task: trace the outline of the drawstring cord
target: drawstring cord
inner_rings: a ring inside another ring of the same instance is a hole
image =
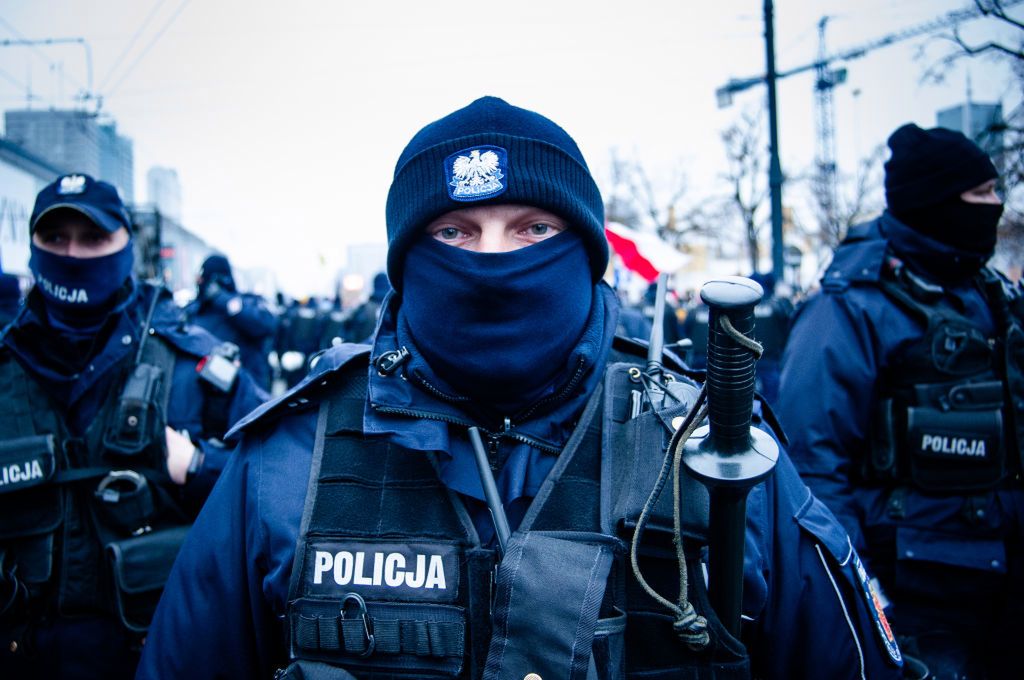
[[[679,637],[695,652],[706,648],[710,641],[706,618],[697,613],[688,598],[688,575],[683,544],[681,508],[681,464],[683,445],[706,418],[708,413],[707,398],[707,387],[705,383],[683,424],[673,434],[663,464],[654,487],[643,508],[630,545],[630,559],[632,570],[640,585],[649,596],[674,613],[673,628]],[[640,569],[637,555],[640,542],[651,512],[658,501],[667,481],[670,467],[673,481],[673,540],[679,571],[679,593],[677,602],[673,603],[657,592],[644,578]],[[738,344],[749,349],[758,360],[764,351],[761,344],[737,330],[726,315],[719,316],[719,325]],[[645,390],[650,389],[645,381]]]
[[[683,424],[674,434],[669,446],[669,451],[678,451],[674,456],[666,455],[656,483],[641,512],[630,547],[630,559],[633,572],[642,588],[654,599],[675,614],[673,628],[683,641],[693,650],[703,649],[709,642],[706,618],[697,614],[688,598],[688,577],[681,530],[679,473],[682,447],[681,443],[686,441],[707,415],[706,388],[702,388],[694,405]],[[675,509],[673,514],[674,534],[673,539],[679,570],[679,594],[677,603],[673,603],[662,596],[645,580],[639,567],[637,555],[639,545],[651,512],[658,500],[668,479],[670,468],[674,477],[673,492]]]

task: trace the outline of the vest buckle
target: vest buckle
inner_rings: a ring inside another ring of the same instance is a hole
[[[359,594],[351,592],[345,595],[342,601],[340,609],[340,619],[346,620],[346,607],[350,601],[355,602],[358,608],[357,613],[362,619],[364,634],[366,638],[366,650],[358,655],[364,658],[373,654],[375,647],[374,629],[372,620],[369,616],[365,601]]]

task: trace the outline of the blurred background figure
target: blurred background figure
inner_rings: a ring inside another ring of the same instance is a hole
[[[374,332],[380,311],[381,303],[391,288],[386,273],[380,272],[373,278],[373,287],[369,297],[364,303],[355,308],[349,317],[345,326],[345,335],[344,339],[346,342],[361,343],[369,342]]]
[[[298,383],[305,375],[308,369],[308,359],[320,349],[321,335],[321,321],[315,298],[306,298],[302,301],[294,300],[289,304],[281,318],[278,353],[280,360],[281,378],[289,388]]]
[[[19,282],[17,277],[12,275],[0,272],[0,328],[11,322],[17,313],[21,299]]]
[[[186,307],[186,314],[191,322],[203,328],[222,340],[233,343],[239,348],[242,365],[246,368],[261,387],[270,390],[271,370],[268,359],[276,328],[277,321],[261,297],[247,293],[241,293],[237,290],[229,261],[225,256],[217,254],[207,257],[197,277],[197,292],[195,300]]]

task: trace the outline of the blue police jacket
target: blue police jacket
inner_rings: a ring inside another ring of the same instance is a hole
[[[270,677],[276,667],[287,665],[282,626],[307,486],[317,419],[316,399],[306,395],[330,374],[370,348],[344,343],[325,352],[301,384],[275,402],[267,403],[236,426],[242,440],[183,546],[159,606],[144,651],[137,678]],[[744,601],[745,635],[758,676],[770,678],[828,677],[873,678],[899,677],[899,654],[872,605],[859,564],[845,531],[822,504],[814,499],[783,454],[774,477],[753,490],[748,503]],[[370,367],[370,393],[362,427],[406,446],[420,436],[434,438],[439,433],[422,430],[423,421],[390,415],[385,429],[371,412],[381,406],[442,413],[452,407],[401,380],[392,381],[394,392],[373,391],[377,368]],[[538,467],[550,470],[552,455],[528,449],[511,454],[506,464],[519,471],[502,475],[498,481],[513,524],[523,515],[514,512],[516,503],[535,493]],[[459,453],[454,438],[438,450],[450,453],[440,480],[469,498],[483,500],[472,459]],[[558,440],[566,424],[544,417],[530,429]],[[378,330],[375,348],[386,347],[391,319],[386,313]],[[556,410],[556,420],[576,419]],[[604,354],[596,369],[603,375]]]
[[[137,350],[141,327],[154,293],[151,287],[137,287],[108,318],[103,345],[93,349],[82,371],[70,372],[60,362],[60,347],[74,341],[45,322],[32,292],[26,306],[2,340],[4,345],[52,398],[72,434],[84,433],[108,397],[122,361]],[[165,421],[172,429],[185,430],[204,453],[203,467],[183,488],[186,505],[194,511],[201,505],[230,457],[231,449],[209,438],[215,435],[204,432],[202,406],[205,392],[196,371],[197,363],[219,343],[209,333],[183,322],[181,311],[168,296],[155,307],[150,329],[177,352]],[[60,677],[130,677],[136,658],[119,623],[113,619],[58,619],[35,632],[35,654],[58,664]],[[269,398],[242,370],[230,402],[229,422],[234,422]]]
[[[185,308],[190,322],[204,329],[217,338],[233,343],[239,347],[243,367],[250,373],[257,384],[268,390],[270,385],[270,369],[267,356],[270,351],[277,325],[277,319],[259,296],[220,290],[211,300],[195,300]]]
[[[887,214],[850,232],[857,240],[840,246],[822,282],[822,291],[805,301],[797,313],[783,358],[778,415],[790,439],[789,452],[803,479],[842,521],[858,550],[887,590],[906,565],[928,563],[960,575],[975,574],[972,583],[997,583],[996,577],[1015,569],[1009,580],[1019,584],[1024,577],[1021,564],[1007,555],[1024,547],[1024,495],[1019,486],[976,495],[978,506],[970,517],[964,511],[965,494],[935,494],[905,488],[898,513],[892,511],[889,485],[858,483],[860,465],[871,449],[870,434],[872,412],[884,387],[881,380],[900,349],[924,336],[924,325],[891,300],[877,285],[887,253],[894,252],[909,265],[938,268],[955,264],[956,254],[945,246],[920,235]],[[994,320],[981,290],[972,280],[944,285],[943,296],[963,312],[989,338],[994,331]],[[963,622],[968,605],[983,593],[961,599],[951,597],[956,579],[945,578],[898,585],[912,589],[916,595],[943,601]],[[1015,596],[1017,613],[1024,607],[1018,588]],[[894,613],[899,627],[900,603],[896,600]]]

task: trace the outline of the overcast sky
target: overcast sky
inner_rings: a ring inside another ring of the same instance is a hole
[[[530,0],[515,2],[440,3],[427,0],[262,2],[241,0],[5,0],[0,8],[0,38],[86,38],[92,51],[94,89],[103,96],[103,109],[135,143],[136,199],[145,199],[145,172],[154,164],[176,168],[183,184],[184,223],[244,266],[274,266],[282,286],[293,295],[328,290],[347,244],[384,240],[384,204],[395,160],[410,137],[425,124],[487,93],[544,113],[572,133],[603,184],[612,147],[641,159],[656,173],[684,164],[695,196],[715,192],[724,160],[718,133],[744,111],[764,101],[763,88],[740,94],[731,108],[717,109],[713,91],[732,77],[754,76],[764,71],[762,3],[757,0],[680,1]],[[835,91],[837,140],[841,170],[846,170],[904,121],[934,126],[936,110],[964,101],[969,67],[975,101],[1018,102],[1006,69],[989,61],[973,61],[951,71],[944,86],[921,82],[928,60],[914,59],[922,44],[932,57],[946,49],[942,41],[916,39],[878,50],[848,64],[849,80]],[[969,0],[779,0],[776,9],[778,67],[782,70],[814,61],[818,48],[816,24],[823,14],[835,16],[828,28],[829,52],[849,48],[969,5]],[[0,48],[0,104],[5,108],[24,108],[29,85],[37,98],[32,107],[66,107],[88,79],[82,48],[70,45],[37,48]],[[812,73],[783,80],[779,87],[782,161],[788,174],[804,172],[814,157]],[[966,24],[964,34],[979,41],[1004,34],[992,20]]]

